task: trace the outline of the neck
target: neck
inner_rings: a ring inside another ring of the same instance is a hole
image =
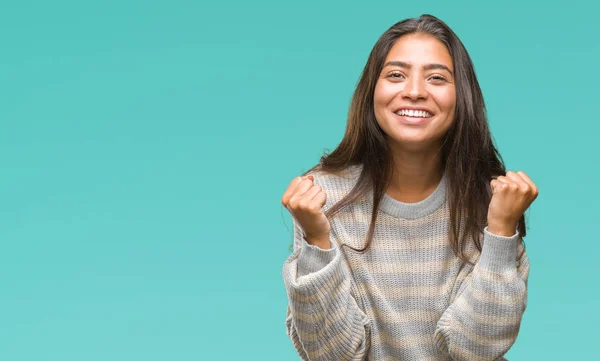
[[[396,200],[407,203],[415,203],[423,200],[429,196],[435,190],[441,179],[443,174],[441,158],[441,154],[436,149],[433,151],[425,151],[421,150],[418,152],[398,151],[393,155],[394,165],[393,176],[386,193]]]

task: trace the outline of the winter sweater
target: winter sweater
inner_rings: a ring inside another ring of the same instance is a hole
[[[373,240],[368,251],[362,254],[340,245],[344,243],[358,249],[364,248],[373,205],[371,193],[343,209],[331,218],[330,249],[322,249],[306,242],[301,226],[293,219],[294,239],[293,253],[285,260],[282,273],[288,299],[285,324],[288,337],[302,360],[321,361],[354,360],[393,361],[506,360],[503,356],[515,342],[526,305],[529,261],[525,253],[518,259],[523,249],[517,230],[511,238],[490,233],[486,227],[481,234],[482,252],[478,251],[470,241],[466,251],[475,265],[470,265],[456,256],[449,243],[449,205],[447,201],[447,177],[445,173],[435,191],[422,201],[415,203],[403,203],[385,194],[381,202]],[[349,192],[358,180],[361,166],[353,166],[340,176],[313,171],[314,181],[328,194],[324,212]]]

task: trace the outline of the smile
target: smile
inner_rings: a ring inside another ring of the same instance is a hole
[[[425,111],[406,111],[408,112],[399,111],[394,113],[395,116],[397,116],[400,122],[406,125],[414,126],[418,126],[426,124],[430,122],[433,118],[432,114]],[[411,113],[412,112],[412,116]]]
[[[394,113],[400,116],[404,116],[418,118],[428,118],[432,117],[432,114],[426,111],[420,110],[401,109]]]

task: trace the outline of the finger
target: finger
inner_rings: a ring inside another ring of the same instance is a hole
[[[505,183],[505,187],[502,189],[511,192],[518,192],[520,191],[522,187],[527,186],[526,184],[521,182],[515,181],[512,177],[514,176],[510,174],[515,172],[508,171],[506,176],[499,177],[499,180]]]
[[[291,181],[283,195],[281,201],[282,204],[287,207],[288,204],[290,199],[295,192],[300,183],[304,180],[308,178],[310,176],[297,176]]]
[[[322,191],[320,191],[313,199],[314,202],[318,202],[319,206],[319,209],[322,210],[326,203],[326,193]]]
[[[287,207],[289,200],[298,184],[303,180],[302,177],[298,176],[293,179],[289,184],[282,197],[281,202],[283,205]]]
[[[303,202],[310,203],[312,203],[314,198],[322,189],[319,185],[313,185],[302,197]]]
[[[522,177],[524,181],[528,183],[536,196],[538,193],[538,189],[536,185],[524,171],[518,171],[517,173]]]
[[[504,184],[508,184],[509,182],[506,178],[505,176],[500,176],[493,180],[495,187],[496,187],[500,186]],[[502,187],[504,187],[503,185]]]
[[[502,183],[510,183],[508,179],[504,176],[500,176],[496,178],[496,180]]]
[[[496,192],[501,190],[502,188],[506,186],[506,183],[500,180],[496,179],[495,179],[490,182],[490,184],[492,189],[492,193],[496,193]]]
[[[294,204],[294,206],[303,199],[306,193],[313,187],[314,183],[311,179],[308,178],[303,180],[296,186],[288,202],[289,205]]]
[[[508,171],[507,174],[507,178],[518,184],[519,187],[522,191],[527,192],[531,189],[530,185],[518,174],[512,171]]]
[[[314,185],[309,191],[305,193],[302,199],[298,201],[298,207],[304,210],[307,210],[316,213],[321,210],[321,209],[325,204],[326,194],[321,189],[319,185]]]

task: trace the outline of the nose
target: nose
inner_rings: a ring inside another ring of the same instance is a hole
[[[402,96],[414,100],[422,99],[426,99],[427,95],[427,92],[425,88],[425,84],[422,80],[417,77],[412,76],[407,80],[402,91]]]

